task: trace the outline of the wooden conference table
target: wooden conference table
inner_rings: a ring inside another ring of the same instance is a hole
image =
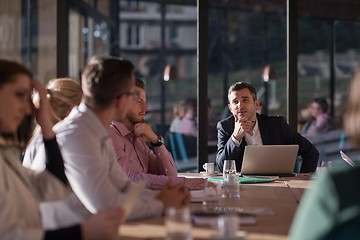
[[[256,222],[254,225],[241,225],[239,230],[247,231],[247,236],[243,239],[256,240],[276,240],[287,239],[293,218],[301,198],[304,192],[309,185],[312,174],[298,174],[293,177],[281,177],[273,182],[267,183],[245,184],[241,184],[241,195],[240,199],[227,201],[225,206],[235,206],[247,209],[266,207],[272,209],[273,214],[269,215],[261,215],[255,216]],[[127,239],[131,240],[136,239],[164,239],[165,234],[164,217],[131,222],[125,224],[121,227],[119,239]],[[194,239],[211,239],[211,235],[218,234],[218,230],[210,227],[197,226],[193,226],[192,234]],[[204,175],[199,173],[185,173],[178,176],[193,177],[204,177]],[[191,203],[191,206],[199,205],[202,203]]]

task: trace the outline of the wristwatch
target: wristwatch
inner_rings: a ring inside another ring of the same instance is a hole
[[[164,144],[164,140],[162,136],[158,136],[158,141],[156,143],[152,143],[151,141],[151,145],[154,147],[157,147],[163,145]]]

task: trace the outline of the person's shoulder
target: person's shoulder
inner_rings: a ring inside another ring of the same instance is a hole
[[[73,109],[69,116],[68,116],[64,119],[56,124],[53,129],[56,133],[57,134],[61,132],[65,133],[74,133],[81,132],[94,131],[101,126],[100,121],[94,114],[89,112],[90,111],[79,111],[79,106],[77,109]]]
[[[342,206],[349,204],[357,204],[360,200],[360,190],[354,189],[352,186],[360,181],[360,166],[352,167],[347,164],[343,163],[332,167],[321,176],[320,175],[319,184],[320,186],[325,187],[326,183],[330,189],[331,188],[335,190],[342,200]]]
[[[321,117],[323,118],[325,122],[330,122],[328,123],[333,124],[334,120],[332,116],[329,114],[323,114]]]
[[[342,179],[354,179],[352,180],[358,179],[359,182],[360,180],[360,166],[352,167],[349,165],[345,163],[343,163],[333,167],[328,171],[329,177],[330,177],[339,181]]]
[[[258,117],[259,121],[264,121],[272,123],[279,123],[285,121],[285,118],[283,116],[279,115],[271,115],[261,114],[257,114],[257,119]]]
[[[40,134],[37,134],[32,137],[27,147],[27,149],[34,148],[36,149],[37,148],[43,145],[43,136],[40,132]]]
[[[127,128],[122,122],[112,121],[112,122],[109,127],[109,132],[112,137],[116,136],[116,138],[122,137],[120,138],[122,138],[129,134],[130,134],[130,132]]]
[[[228,117],[219,121],[218,124],[219,126],[219,124],[222,125],[227,125],[225,124],[233,123],[234,122],[234,118],[232,114],[231,116]]]
[[[218,122],[216,127],[218,131],[225,132],[227,132],[229,134],[233,131],[235,120],[236,119],[232,116],[230,116]]]
[[[40,143],[42,144],[43,142],[43,137],[42,133],[40,133],[35,135],[32,137],[30,144],[31,143],[37,144]]]
[[[265,114],[257,113],[257,117],[259,118],[270,119],[283,119],[284,117],[285,116],[277,115],[269,115]]]

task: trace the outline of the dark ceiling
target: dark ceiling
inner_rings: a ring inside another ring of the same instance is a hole
[[[360,20],[360,0],[298,0],[298,11],[299,15],[305,15],[318,18],[352,20]],[[231,10],[241,9],[242,10],[269,12],[286,12],[286,0],[209,0],[209,7],[214,8],[223,8]],[[146,0],[144,1],[180,5],[196,5],[197,1],[195,0]]]

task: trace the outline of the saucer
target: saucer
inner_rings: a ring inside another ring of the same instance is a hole
[[[247,232],[245,231],[237,231],[234,237],[225,237],[221,235],[217,234],[215,235],[211,235],[211,239],[218,240],[240,240],[247,236]]]

